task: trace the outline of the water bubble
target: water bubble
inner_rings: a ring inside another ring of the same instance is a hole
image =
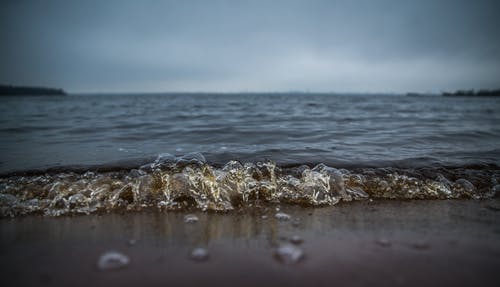
[[[235,172],[242,169],[243,167],[240,162],[232,160],[233,161],[230,161],[223,166],[222,170],[226,172]]]
[[[189,214],[184,216],[184,222],[187,223],[194,223],[198,222],[199,218],[195,215],[193,214]]]
[[[97,263],[97,267],[101,270],[105,271],[108,270],[113,270],[120,269],[125,267],[129,264],[130,260],[127,256],[119,252],[115,251],[109,251],[101,255]]]
[[[281,212],[279,212],[275,214],[275,218],[281,221],[286,221],[291,219],[291,216],[288,214]]]
[[[346,190],[348,194],[352,196],[355,199],[364,199],[369,197],[369,196],[362,188],[358,187],[353,187]]]
[[[129,173],[130,176],[134,177],[138,177],[143,176],[147,174],[145,171],[136,169],[132,169]]]
[[[459,191],[468,195],[474,195],[476,190],[475,186],[469,181],[465,179],[462,178],[455,181],[455,186],[454,184],[455,189]]]
[[[207,250],[203,248],[196,248],[194,249],[193,249],[190,255],[190,257],[192,260],[199,261],[204,261],[208,260],[210,255],[208,251],[209,250]]]
[[[303,251],[299,248],[293,245],[289,244],[285,244],[280,246],[275,250],[275,256],[277,260],[285,264],[294,264],[300,261],[304,256],[304,255]]]
[[[206,161],[205,157],[200,153],[198,152],[190,152],[192,153],[188,153],[182,156],[177,158],[177,164],[190,164],[201,165],[207,162]]]
[[[492,191],[494,197],[500,197],[500,184],[496,184],[498,185],[493,186]]]
[[[298,245],[302,243],[303,243],[303,239],[299,236],[297,235],[295,235],[291,237],[290,240],[291,243]]]
[[[175,156],[171,155],[173,154],[166,153],[162,153],[158,155],[158,156],[151,166],[153,169],[160,168],[167,168],[172,166],[175,164],[176,160]]]
[[[388,239],[384,238],[380,238],[376,240],[375,243],[380,246],[384,247],[388,247],[392,245],[390,241]]]

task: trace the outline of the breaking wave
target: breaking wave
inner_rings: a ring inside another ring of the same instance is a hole
[[[290,167],[280,167],[271,161],[243,164],[237,161],[230,161],[223,166],[210,165],[200,153],[193,153],[180,157],[175,157],[169,154],[160,154],[156,160],[139,168],[100,172],[96,171],[79,172],[69,170],[64,172],[50,173],[13,174],[0,178],[0,217],[12,217],[29,214],[41,214],[49,216],[58,216],[66,214],[85,214],[123,210],[140,210],[146,208],[157,208],[161,210],[176,210],[188,208],[217,211],[229,211],[243,206],[279,203],[296,204],[307,206],[330,206],[342,202],[371,199],[446,199],[465,198],[480,199],[494,197],[500,191],[500,168],[495,166],[477,167],[435,167],[412,169],[384,168],[372,168],[338,169],[321,163],[313,167],[305,165]]]

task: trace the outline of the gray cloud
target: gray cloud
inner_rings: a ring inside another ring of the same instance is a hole
[[[463,88],[497,88],[500,84],[500,40],[497,35],[500,19],[496,14],[500,7],[497,1],[429,1],[382,0],[378,1],[2,1],[0,5],[0,34],[2,41],[0,48],[0,82],[57,86],[73,91],[283,91],[289,90],[399,92],[410,91],[434,91]]]

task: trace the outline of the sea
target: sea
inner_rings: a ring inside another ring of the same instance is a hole
[[[0,216],[20,216],[33,213],[54,216],[69,214],[86,214],[103,211],[148,209],[173,210],[187,208],[220,211],[230,211],[242,206],[279,203],[321,206],[356,200],[490,198],[500,195],[500,97],[472,97],[412,96],[392,94],[268,93],[166,93],[160,94],[74,94],[63,96],[3,96],[0,101]]]

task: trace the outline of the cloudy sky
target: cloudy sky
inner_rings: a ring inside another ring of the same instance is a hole
[[[0,83],[62,87],[71,92],[127,92],[194,91],[229,92],[252,91],[384,92],[428,91],[435,92],[467,88],[500,88],[500,1],[445,0],[301,1],[185,1],[82,1],[1,0],[0,8]]]

